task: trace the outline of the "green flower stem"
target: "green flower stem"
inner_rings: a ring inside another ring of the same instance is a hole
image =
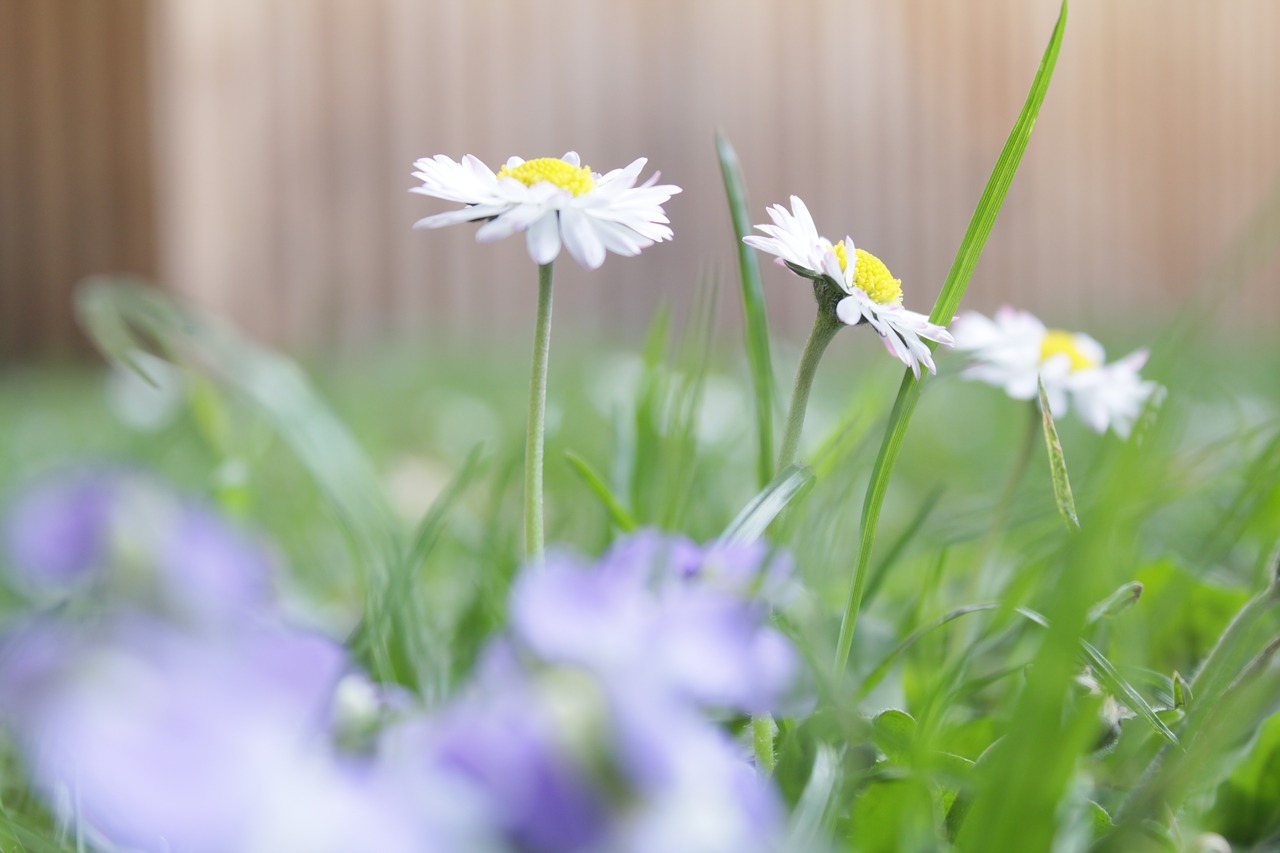
[[[972,573],[970,591],[971,597],[979,593],[976,587],[981,571],[995,549],[996,544],[1005,527],[1018,488],[1025,477],[1042,431],[1042,417],[1036,401],[1028,401],[1028,418],[1021,446],[998,503],[993,513],[991,523],[979,547],[977,558],[974,564],[977,570]]]
[[[811,388],[818,364],[827,347],[841,325],[834,313],[820,305],[814,324],[799,364],[784,436],[777,464],[779,472],[795,461],[802,433]]]
[[[757,762],[757,770],[764,776],[772,775],[776,767],[775,740],[779,729],[771,714],[759,714],[753,716],[751,721],[753,746]]]
[[[552,263],[539,265],[539,287],[536,314],[529,411],[526,440],[524,498],[525,508],[525,555],[532,560],[540,559],[544,550],[543,482],[546,394],[552,310]]]

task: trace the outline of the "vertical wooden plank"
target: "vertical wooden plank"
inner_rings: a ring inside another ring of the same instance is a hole
[[[335,277],[343,309],[340,336],[349,347],[376,339],[388,302],[386,247],[390,224],[387,213],[393,188],[385,180],[382,165],[388,120],[385,86],[384,2],[351,3],[340,0],[326,5],[334,34],[334,83],[330,108],[335,110],[336,160],[332,174],[338,194],[332,211],[337,227],[338,262]]]
[[[111,229],[111,247],[103,263],[112,271],[122,271],[153,278],[156,270],[156,239],[152,78],[147,20],[152,3],[147,0],[116,0],[100,18],[87,14],[86,34],[93,42],[94,76],[103,79],[101,94],[109,100],[109,107],[100,106],[92,123],[103,147],[109,152],[110,176],[107,186],[108,202],[101,208]],[[73,18],[86,14],[82,3],[71,2]],[[98,272],[103,267],[97,265],[86,272]]]
[[[34,306],[40,317],[39,328],[44,337],[40,346],[62,351],[68,345],[69,331],[66,297],[74,271],[69,255],[71,240],[66,224],[71,214],[70,200],[71,188],[67,170],[71,151],[68,142],[70,138],[66,47],[61,38],[60,28],[62,7],[59,2],[29,4],[29,35],[31,47],[32,85],[24,94],[28,100],[33,145],[29,150],[35,181],[35,194],[33,198],[34,246],[37,256],[36,279],[39,283],[39,302]]]
[[[307,347],[324,340],[325,317],[333,315],[327,293],[334,269],[334,244],[329,209],[338,198],[332,187],[330,113],[326,96],[326,58],[322,48],[321,19],[317,4],[273,0],[270,10],[274,61],[271,73],[275,121],[272,139],[273,185],[281,204],[273,266],[280,290],[281,336],[295,346]]]
[[[21,37],[21,15],[16,0],[0,0],[0,177],[5,188],[0,194],[0,363],[15,356],[20,350],[22,329],[31,325],[22,320],[24,294],[30,291],[26,281],[24,241],[21,229],[25,219],[26,183],[27,171],[23,169],[24,123],[20,120],[22,71],[25,66],[24,41]]]

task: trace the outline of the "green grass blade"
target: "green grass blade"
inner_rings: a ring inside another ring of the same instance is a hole
[[[418,524],[405,556],[395,568],[373,613],[362,622],[354,643],[368,657],[385,659],[390,665],[390,673],[396,682],[431,695],[442,694],[447,687],[448,665],[445,642],[438,632],[433,636],[418,609],[413,584],[445,529],[445,519],[462,494],[476,479],[481,469],[482,447],[476,447],[468,455],[461,468]]]
[[[1088,641],[1081,639],[1083,654],[1089,665],[1105,689],[1117,697],[1122,697],[1125,705],[1140,717],[1157,733],[1171,744],[1178,745],[1178,739],[1171,729],[1166,725],[1136,689],[1120,675],[1113,663]]]
[[[1072,530],[1078,530],[1080,526],[1067,470],[1065,458],[1048,401],[1042,378],[1038,378],[1038,390],[1043,429],[1049,462],[1052,483],[1056,505],[1068,528]]]
[[[1081,658],[1097,675],[1100,682],[1114,695],[1123,697],[1129,708],[1141,717],[1158,734],[1175,746],[1178,742],[1178,738],[1159,717],[1137,690],[1120,674],[1112,662],[1087,640],[1080,638]],[[1046,628],[1050,625],[1049,621],[1044,615],[1025,607],[1014,608],[1018,614],[1040,626]]]
[[[565,451],[565,458],[582,480],[601,502],[615,525],[624,532],[634,531],[638,526],[635,520],[616,497],[602,478],[583,457],[572,451]]]
[[[740,163],[732,146],[722,131],[716,131],[716,146],[730,210],[739,261],[741,288],[743,297],[745,345],[753,383],[758,447],[757,462],[758,485],[762,488],[769,483],[774,473],[773,425],[774,383],[768,326],[759,261],[755,251],[742,242],[742,238],[750,233],[751,225],[745,186]]]
[[[1067,19],[1067,4],[1065,0],[1025,102],[1000,154],[961,243],[955,259],[930,316],[932,322],[945,326],[952,320],[990,233],[1026,147],[1054,71]],[[843,674],[847,664],[871,557],[876,529],[890,480],[924,381],[916,381],[909,369],[904,374],[872,472],[863,507],[859,546],[849,596],[837,646],[835,671]]]
[[[807,466],[792,464],[785,469],[744,507],[728,526],[719,539],[725,543],[743,544],[758,540],[772,522],[785,507],[812,485],[815,479],[811,470]]]
[[[133,279],[93,279],[77,292],[76,307],[86,331],[109,359],[136,369],[135,353],[155,348],[166,358],[209,376],[243,396],[272,427],[314,478],[349,538],[358,561],[365,571],[366,616],[371,612],[403,553],[398,523],[390,509],[378,477],[351,434],[320,397],[295,363],[279,354],[245,340],[228,327],[178,303],[160,291]],[[387,674],[379,661],[370,661],[379,677]],[[143,333],[146,345],[133,330]]]

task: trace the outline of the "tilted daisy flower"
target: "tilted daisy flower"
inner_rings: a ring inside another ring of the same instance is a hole
[[[954,321],[955,349],[970,353],[973,359],[961,376],[1001,387],[1013,399],[1030,400],[1038,396],[1038,383],[1042,381],[1052,414],[1057,418],[1067,413],[1073,403],[1082,421],[1099,434],[1111,429],[1126,438],[1146,402],[1160,391],[1160,386],[1139,376],[1149,354],[1144,348],[1108,365],[1103,346],[1090,335],[1049,328],[1030,313],[1006,306],[998,310],[992,319],[976,312],[967,312]]]
[[[931,351],[922,338],[946,344],[953,342],[950,333],[942,326],[931,323],[925,315],[905,309],[901,304],[903,296],[900,280],[894,278],[881,260],[863,249],[856,249],[850,236],[835,244],[820,235],[807,208],[794,194],[791,198],[792,211],[776,204],[766,210],[774,224],[755,226],[766,235],[743,237],[746,244],[777,257],[777,261],[799,275],[819,282],[828,281],[837,288],[835,314],[844,325],[857,325],[865,321],[880,335],[888,351],[911,369],[918,379],[922,366],[936,373]]]
[[[682,189],[674,185],[656,184],[658,172],[638,187],[636,181],[647,160],[641,157],[625,167],[601,175],[582,165],[578,153],[570,151],[562,158],[510,159],[496,173],[473,155],[465,155],[460,163],[444,155],[416,160],[413,176],[424,182],[410,191],[467,205],[461,209],[426,217],[415,224],[414,228],[436,228],[469,221],[485,221],[476,234],[477,240],[487,243],[524,230],[530,257],[540,265],[550,264],[559,254],[562,244],[581,265],[594,270],[602,265],[607,251],[626,256],[636,256],[643,248],[673,238],[662,205]]]

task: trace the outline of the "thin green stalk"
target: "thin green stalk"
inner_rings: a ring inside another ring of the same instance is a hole
[[[1041,418],[1037,403],[1033,400],[1028,403],[1029,416],[1021,447],[994,512],[990,526],[982,542],[975,566],[980,570],[990,557],[1000,533],[1004,529],[1018,488],[1026,474],[1041,431]],[[973,577],[976,582],[979,572],[975,571]]]
[[[546,392],[552,309],[552,263],[539,265],[539,286],[536,315],[525,461],[525,555],[532,560],[540,559],[544,550],[543,485]]]
[[[1059,17],[1026,100],[999,156],[978,204],[946,280],[930,314],[930,322],[945,326],[951,322],[967,287],[1027,145],[1056,64],[1067,17],[1067,1],[1063,0]],[[893,470],[904,441],[907,428],[918,401],[922,382],[908,372],[903,377],[869,481],[863,507],[859,546],[848,600],[841,624],[834,669],[837,677],[844,674],[851,650],[879,519]]]
[[[811,388],[818,364],[824,352],[841,325],[832,312],[820,305],[816,316],[814,325],[799,364],[784,436],[777,463],[779,472],[795,461],[803,428]]]

